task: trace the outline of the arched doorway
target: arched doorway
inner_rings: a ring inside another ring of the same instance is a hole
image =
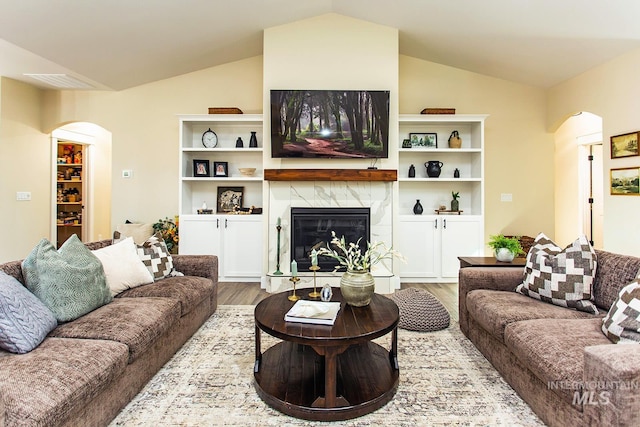
[[[574,240],[578,234],[585,234],[596,248],[603,249],[603,209],[604,189],[602,117],[586,112],[578,112],[566,120],[558,129],[555,134],[556,151],[555,156],[555,235],[558,242],[566,244]]]
[[[111,232],[111,158],[112,140],[111,133],[96,124],[83,122],[77,122],[64,125],[54,130],[51,134],[52,172],[51,213],[51,241],[60,244],[72,234],[76,234],[84,241],[94,241],[109,237]],[[65,148],[73,153],[67,153],[72,159],[69,165],[65,159]],[[74,194],[62,196],[61,192]],[[78,162],[78,156],[82,156],[82,160]]]

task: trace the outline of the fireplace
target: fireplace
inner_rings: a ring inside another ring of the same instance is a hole
[[[355,242],[361,238],[360,244],[362,251],[366,251],[367,242],[370,241],[370,208],[348,207],[325,208],[291,207],[291,250],[292,258],[296,260],[300,272],[308,271],[311,264],[310,256],[312,249],[327,245],[332,239],[331,232],[334,230],[339,239],[343,234],[347,242]],[[334,259],[326,257],[318,257],[318,265],[322,271],[333,271],[334,267],[340,264]]]

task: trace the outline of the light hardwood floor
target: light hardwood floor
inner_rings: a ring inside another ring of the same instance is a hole
[[[218,289],[218,304],[223,305],[255,305],[270,294],[261,288],[259,283],[236,282],[220,282]],[[457,283],[408,283],[406,284],[401,284],[401,289],[412,287],[428,290],[439,299],[449,312],[452,321],[458,321],[458,287]]]

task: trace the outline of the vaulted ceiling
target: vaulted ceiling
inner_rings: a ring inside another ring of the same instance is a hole
[[[630,0],[288,0],[0,0],[0,75],[51,88],[29,77],[25,73],[65,73],[101,90],[119,90],[262,54],[263,29],[327,13],[334,13],[399,29],[399,54],[539,87],[550,87],[622,54],[640,47],[640,1]]]

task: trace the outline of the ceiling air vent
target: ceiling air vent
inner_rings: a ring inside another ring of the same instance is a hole
[[[25,73],[24,76],[27,76],[47,84],[56,88],[65,89],[94,89],[94,86],[66,74],[29,74]]]

